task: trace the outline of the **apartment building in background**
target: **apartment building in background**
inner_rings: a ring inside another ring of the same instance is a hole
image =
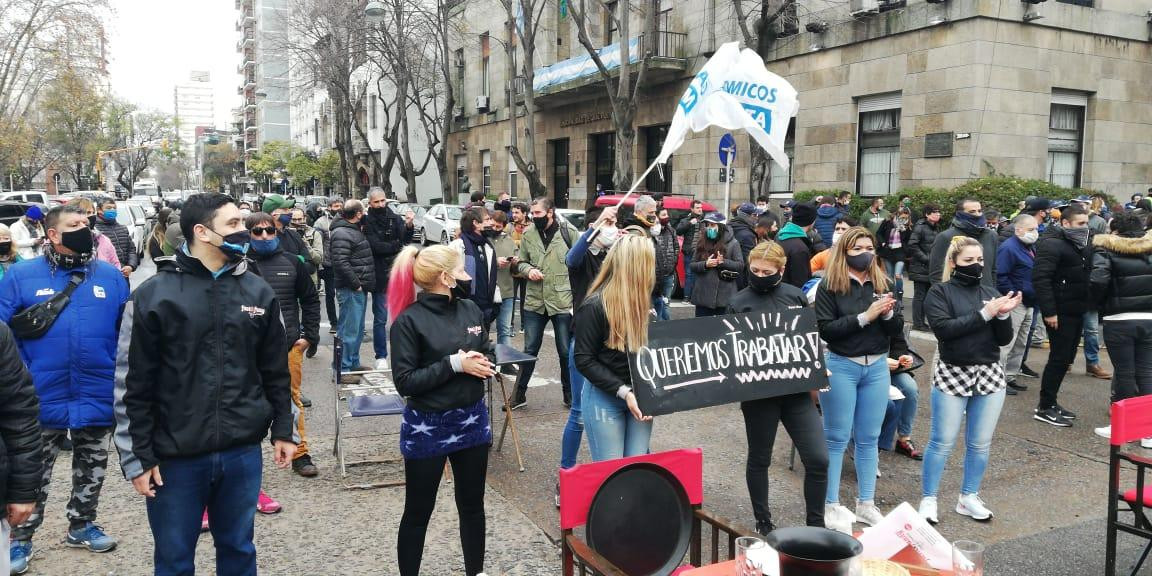
[[[1146,89],[1152,74],[1149,6],[1146,0],[801,0],[775,24],[766,59],[768,68],[790,81],[799,92],[800,110],[788,133],[789,171],[771,163],[766,186],[773,195],[788,196],[794,191],[836,189],[873,197],[916,186],[951,187],[994,172],[1048,180],[1062,186],[1092,188],[1125,198],[1152,185],[1152,102]],[[547,8],[538,39],[534,88],[536,103],[536,126],[524,127],[519,83],[506,77],[506,17],[498,0],[473,0],[455,8],[460,30],[452,42],[457,107],[449,143],[457,191],[465,175],[479,189],[523,198],[529,193],[508,153],[511,113],[521,114],[520,130],[534,130],[541,177],[559,205],[582,206],[598,187],[612,189],[615,128],[602,78],[579,42],[566,2]],[[650,58],[650,68],[638,106],[632,164],[638,176],[659,151],[678,102],[692,77],[722,43],[745,40],[731,4],[720,0],[630,0],[630,59]],[[712,129],[690,136],[665,168],[650,175],[640,189],[689,194],[712,200],[722,199],[726,175],[720,168],[717,149],[724,130]],[[589,34],[609,63],[619,41],[618,25],[603,12],[591,11]],[[750,199],[748,137],[736,132],[738,147],[732,193],[734,202]],[[657,13],[655,39],[643,38],[640,5]],[[623,2],[605,2],[606,9],[619,12]],[[755,33],[755,15],[745,24]]]
[[[208,72],[193,72],[190,76],[189,82],[178,85],[174,88],[174,118],[177,128],[181,149],[189,153],[195,149],[197,138],[197,128],[215,128],[215,112],[213,90]]]
[[[265,142],[274,141],[291,142],[290,95],[290,72],[287,52],[284,48],[288,6],[288,0],[235,0],[235,7],[240,13],[235,30],[241,34],[236,49],[241,58],[237,71],[242,78],[238,93],[242,99],[242,118],[243,149],[245,158],[258,151]]]

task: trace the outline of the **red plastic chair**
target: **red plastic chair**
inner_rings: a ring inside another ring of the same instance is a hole
[[[689,554],[691,566],[685,566],[675,572],[701,565],[701,533],[703,522],[711,526],[711,563],[719,563],[720,539],[721,531],[728,537],[728,560],[734,558],[736,537],[757,535],[753,532],[734,527],[726,520],[702,510],[703,498],[702,474],[703,468],[702,449],[696,448],[677,450],[641,456],[578,465],[572,468],[560,471],[560,519],[562,535],[563,576],[572,576],[577,565],[582,576],[588,573],[610,576],[629,576],[594,550],[573,531],[577,528],[586,525],[590,506],[604,482],[621,468],[636,463],[656,464],[670,473],[682,484],[693,510]]]
[[[1111,404],[1111,419],[1109,493],[1106,554],[1106,576],[1115,576],[1117,535],[1118,531],[1138,536],[1149,541],[1132,571],[1133,576],[1137,573],[1152,549],[1152,525],[1144,510],[1152,507],[1152,489],[1146,486],[1146,470],[1152,467],[1152,460],[1123,450],[1124,446],[1128,443],[1152,436],[1152,396],[1141,396]],[[1135,488],[1122,491],[1120,483],[1121,468],[1124,461],[1134,466],[1137,473]],[[1127,506],[1124,512],[1130,512],[1134,515],[1131,523],[1121,522],[1118,517],[1121,510],[1121,502]]]

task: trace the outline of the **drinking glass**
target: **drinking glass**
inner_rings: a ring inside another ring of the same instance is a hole
[[[956,540],[952,546],[953,568],[954,576],[983,576],[985,546],[978,542],[963,540]]]
[[[763,568],[760,564],[759,560],[763,557],[764,549],[767,549],[767,544],[759,538],[753,537],[740,537],[736,539],[736,567],[735,576],[763,576]]]

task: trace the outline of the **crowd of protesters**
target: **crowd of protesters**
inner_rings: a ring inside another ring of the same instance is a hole
[[[1111,381],[1113,401],[1152,392],[1152,204],[1141,197],[1109,210],[1101,197],[1081,196],[1065,202],[1029,196],[1014,215],[996,213],[975,199],[914,207],[906,196],[891,208],[878,198],[854,215],[850,193],[772,206],[766,197],[737,205],[729,212],[706,212],[698,200],[674,223],[658,197],[639,196],[625,213],[616,207],[591,210],[579,231],[543,196],[523,205],[504,195],[489,208],[481,195],[463,209],[458,235],[448,246],[412,247],[413,213],[396,213],[384,190],[374,187],[363,201],[334,199],[305,211],[283,195],[269,194],[256,206],[220,195],[199,195],[160,211],[145,248],[158,272],[130,292],[129,276],[141,265],[126,229],[116,223],[115,202],[80,200],[48,210],[35,206],[0,234],[0,437],[3,441],[0,501],[10,526],[10,573],[27,571],[56,458],[71,449],[73,479],[65,544],[99,553],[114,549],[118,540],[95,522],[112,438],[124,475],[146,499],[156,574],[191,574],[199,531],[212,531],[219,574],[254,573],[253,517],[282,507],[262,490],[262,439],[271,438],[275,463],[308,478],[320,474],[307,448],[302,365],[319,346],[322,307],[345,350],[338,362],[347,384],[364,372],[389,371],[407,403],[400,437],[407,483],[398,544],[399,574],[418,575],[440,476],[447,462],[454,468],[465,573],[482,573],[485,547],[484,488],[491,428],[480,382],[500,371],[517,379],[504,411],[524,409],[535,363],[496,367],[493,342],[512,343],[518,303],[526,354],[539,355],[550,323],[567,415],[559,467],[575,466],[584,436],[595,461],[647,454],[656,419],[641,412],[632,385],[627,357],[646,344],[648,322],[667,320],[677,284],[698,317],[813,307],[829,370],[828,389],[741,403],[748,443],[746,477],[757,532],[776,529],[768,502],[768,471],[778,423],[783,423],[804,464],[805,522],[851,533],[855,522],[875,526],[885,514],[875,503],[880,449],[923,461],[921,515],[936,524],[941,476],[963,425],[965,459],[956,513],[983,522],[994,515],[979,493],[1005,397],[1028,391],[1024,378],[1040,378],[1034,420],[1060,428],[1072,427],[1078,415],[1059,403],[1060,388],[1083,342],[1087,375]],[[931,425],[924,451],[912,440],[918,393],[912,369],[930,371]],[[852,449],[857,489],[854,510],[840,504],[844,454]],[[936,357],[922,359],[909,347],[908,329],[936,337]],[[1050,350],[1040,373],[1027,366],[1027,354],[1037,342]],[[371,335],[374,364],[362,365],[359,354],[366,333]],[[1100,359],[1101,332],[1113,372]]]

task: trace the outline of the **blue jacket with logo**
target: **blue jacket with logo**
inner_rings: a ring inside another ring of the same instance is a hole
[[[129,285],[119,270],[110,264],[95,259],[82,269],[68,270],[54,267],[45,256],[13,264],[0,281],[0,320],[7,324],[15,314],[33,305],[47,300],[67,287],[72,272],[82,272],[86,277],[73,293],[68,304],[45,335],[37,339],[17,340],[19,351],[33,378],[40,405],[40,423],[45,429],[71,429],[91,427],[110,427],[114,425],[113,408],[114,373],[121,314],[129,297]]]
[[[1001,243],[997,251],[996,262],[996,270],[997,288],[1003,294],[1013,291],[1022,293],[1022,303],[1026,308],[1035,305],[1035,296],[1032,279],[1033,269],[1035,262],[1035,254],[1031,246],[1026,245],[1014,235]]]

